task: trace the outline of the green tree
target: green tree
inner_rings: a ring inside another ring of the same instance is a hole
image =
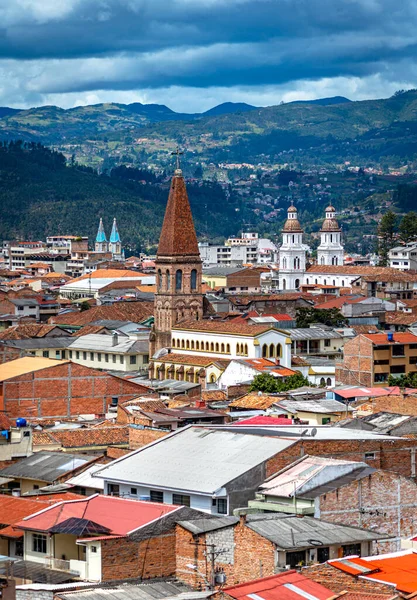
[[[347,321],[341,312],[336,308],[326,309],[322,309],[310,307],[301,307],[297,308],[295,317],[296,319],[297,327],[302,328],[310,327],[310,324],[316,323],[320,323],[327,326],[336,327],[342,327],[346,325]]]
[[[380,259],[380,263],[382,266],[386,266],[388,262],[388,255],[389,251],[395,244],[395,235],[397,230],[398,220],[397,215],[391,210],[383,215],[378,230],[378,254]]]
[[[310,382],[298,370],[295,374],[286,378],[277,378],[267,372],[256,376],[253,381],[248,391],[260,391],[266,393],[278,393],[295,389],[305,386],[311,386]]]
[[[399,227],[399,236],[401,240],[405,243],[415,240],[417,237],[417,212],[411,211],[404,216],[401,221]]]
[[[417,388],[417,373],[409,373],[407,374],[403,374],[398,376],[390,375],[389,374],[388,383],[389,386],[398,386],[401,388]]]

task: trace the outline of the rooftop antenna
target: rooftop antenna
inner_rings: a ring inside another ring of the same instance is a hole
[[[181,169],[180,160],[180,156],[184,154],[184,152],[180,150],[179,146],[177,146],[175,152],[174,150],[171,154],[176,156],[176,170],[180,170]]]

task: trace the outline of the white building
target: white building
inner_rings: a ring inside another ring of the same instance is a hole
[[[223,322],[204,320],[179,324],[172,329],[172,352],[196,356],[201,355],[211,357],[231,359],[238,358],[277,358],[283,367],[291,368],[291,339],[289,333],[275,328],[269,324],[263,325],[250,325],[244,323]]]
[[[388,256],[389,260],[389,266],[396,269],[405,271],[406,270],[417,270],[417,242],[413,242],[407,244],[403,246],[398,246],[391,249]]]
[[[321,242],[317,252],[318,264],[321,265],[343,265],[344,261],[344,249],[341,243],[341,229],[335,217],[335,210],[333,206],[327,206],[325,213],[326,217],[320,230]]]
[[[264,238],[259,238],[257,233],[243,233],[241,238],[230,238],[222,245],[216,245],[205,242],[199,243],[200,256],[203,262],[203,267],[209,267],[214,265],[225,266],[237,266],[245,264],[264,264],[276,261],[277,252],[277,248],[271,240]]]
[[[307,248],[303,243],[303,230],[298,220],[298,213],[296,207],[291,205],[288,210],[286,222],[283,229],[283,242],[279,251],[279,290],[291,290],[298,289],[304,282],[304,276],[306,268],[306,252]]]

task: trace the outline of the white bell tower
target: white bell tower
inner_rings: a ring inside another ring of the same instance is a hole
[[[335,217],[335,208],[332,206],[328,206],[325,211],[325,219],[320,231],[321,241],[317,251],[317,259],[318,265],[329,266],[336,266],[344,264],[344,249],[341,240],[341,229]]]
[[[298,215],[296,207],[292,205],[288,208],[287,220],[283,229],[283,242],[279,251],[279,290],[297,290],[303,284],[306,267],[306,248],[303,242],[303,231],[298,220]]]

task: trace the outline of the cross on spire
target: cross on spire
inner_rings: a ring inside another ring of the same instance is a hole
[[[180,150],[179,146],[177,146],[176,150],[171,153],[171,154],[176,156],[176,169],[179,170],[180,168],[180,156],[184,154],[184,152]]]

